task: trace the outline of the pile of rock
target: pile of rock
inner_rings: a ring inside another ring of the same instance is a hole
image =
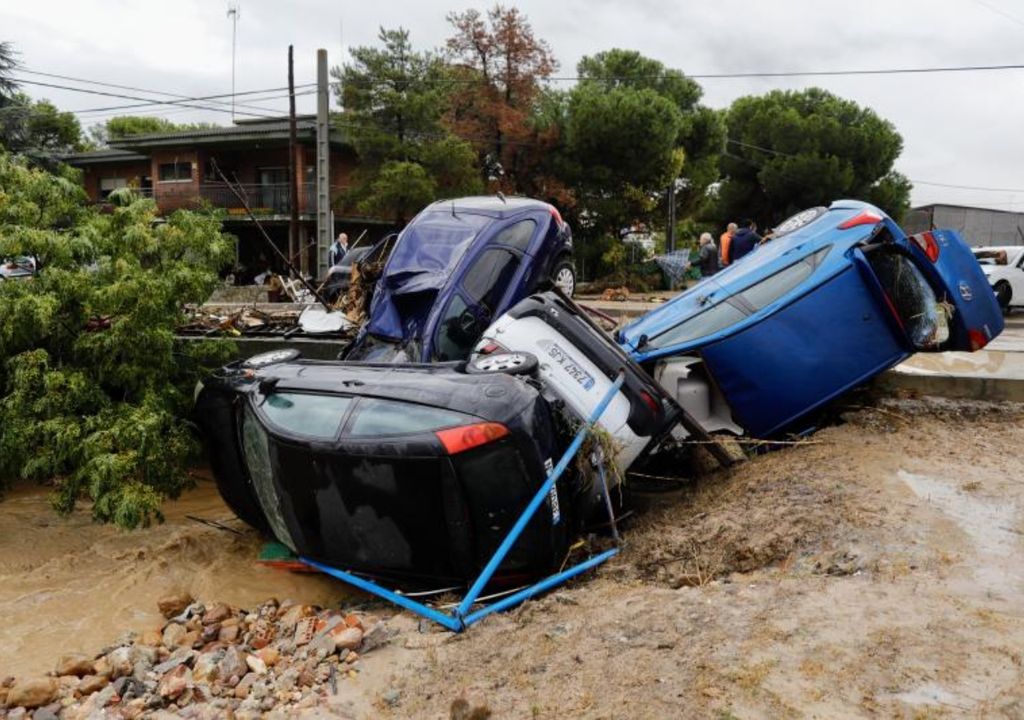
[[[53,673],[43,678],[0,679],[0,719],[79,720],[96,717],[132,718],[168,713],[193,718],[256,718],[273,709],[287,716],[325,703],[328,695],[337,695],[341,684],[359,675],[361,655],[387,642],[393,634],[385,622],[363,613],[348,613],[299,604],[281,604],[271,599],[250,612],[221,603],[206,606],[183,594],[162,599],[158,605],[167,622],[158,629],[129,635],[96,656],[67,655],[60,658]]]

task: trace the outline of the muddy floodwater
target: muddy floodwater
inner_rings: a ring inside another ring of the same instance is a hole
[[[92,523],[87,507],[66,518],[58,517],[49,505],[47,489],[33,486],[14,489],[0,505],[0,676],[38,674],[52,669],[56,656],[68,652],[94,653],[129,630],[138,631],[161,626],[156,603],[161,596],[183,590],[198,598],[212,598],[243,607],[252,606],[271,596],[325,606],[335,605],[347,595],[343,585],[319,575],[289,572],[261,566],[256,561],[263,542],[226,508],[211,480],[200,480],[198,487],[177,501],[164,504],[166,523],[131,532]],[[242,534],[210,527],[186,516],[218,521]]]

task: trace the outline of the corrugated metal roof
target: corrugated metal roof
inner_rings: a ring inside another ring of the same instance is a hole
[[[128,149],[190,145],[202,145],[222,143],[240,143],[250,140],[287,140],[289,135],[289,123],[287,118],[240,122],[231,127],[209,128],[166,133],[154,133],[123,138],[111,142],[112,147]],[[297,119],[297,136],[303,140],[311,140],[315,138],[315,120],[307,116]],[[330,132],[331,145],[344,145],[344,137],[339,130],[332,128]]]
[[[149,162],[148,156],[117,148],[109,148],[61,156],[61,160],[71,165],[123,162]]]

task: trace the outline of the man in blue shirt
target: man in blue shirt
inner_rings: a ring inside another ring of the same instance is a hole
[[[730,261],[734,262],[755,249],[757,245],[762,242],[762,238],[757,233],[757,227],[755,222],[750,219],[745,219],[740,223],[740,227],[733,237],[730,246]]]

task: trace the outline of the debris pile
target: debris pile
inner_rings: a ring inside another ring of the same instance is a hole
[[[131,633],[93,657],[73,653],[59,658],[53,672],[44,677],[0,679],[0,719],[17,720],[24,718],[57,718],[75,720],[97,717],[137,718],[170,714],[198,718],[256,718],[271,710],[286,717],[326,704],[328,695],[337,695],[361,670],[360,656],[388,642],[395,633],[383,620],[364,613],[352,613],[268,600],[251,612],[220,603],[205,606],[184,593],[162,599],[157,605],[168,622],[141,634]]]

